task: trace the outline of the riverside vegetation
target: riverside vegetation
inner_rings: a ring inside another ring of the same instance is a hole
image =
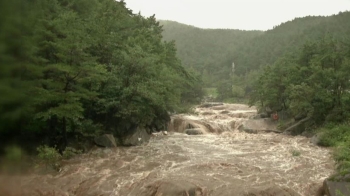
[[[32,0],[28,1],[16,0],[14,1],[1,1],[0,6],[0,56],[0,134],[1,154],[16,152],[16,147],[6,151],[5,146],[18,145],[28,153],[35,153],[38,145],[39,156],[47,161],[60,158],[52,148],[64,155],[68,145],[82,143],[102,133],[112,133],[119,139],[126,135],[137,126],[146,127],[151,130],[158,130],[169,119],[168,112],[181,111],[188,105],[196,103],[200,100],[202,92],[200,77],[183,67],[177,57],[174,42],[162,41],[162,28],[153,16],[146,18],[127,9],[124,1],[104,0]]]

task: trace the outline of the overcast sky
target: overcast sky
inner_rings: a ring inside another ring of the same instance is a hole
[[[248,30],[265,30],[270,29],[279,24],[293,19],[296,17],[301,17],[311,15],[329,15],[336,14],[342,11],[350,10],[350,0],[124,0],[128,8],[132,9],[135,14],[140,11],[142,16],[150,16],[155,14],[157,19],[171,20],[203,28],[224,28]]]

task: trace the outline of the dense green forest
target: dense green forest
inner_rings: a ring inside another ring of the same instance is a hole
[[[178,51],[178,55],[184,65],[195,69],[202,77],[206,87],[217,87],[220,100],[226,100],[241,101],[246,99],[252,88],[252,82],[257,76],[258,70],[268,64],[272,64],[281,57],[286,54],[297,53],[304,44],[308,41],[316,41],[328,34],[339,40],[344,40],[349,35],[350,29],[350,24],[348,23],[350,16],[350,12],[344,12],[329,17],[319,16],[311,16],[294,19],[276,26],[272,29],[267,31],[246,31],[223,29],[201,29],[173,22],[165,21],[160,21],[164,28],[163,37],[167,40],[175,40]],[[235,63],[234,78],[232,72],[232,63]]]
[[[234,51],[238,50],[254,38],[263,34],[263,31],[250,31],[226,29],[201,29],[196,27],[183,24],[172,21],[162,21],[161,19],[160,24],[163,26],[164,30],[162,34],[164,40],[169,41],[176,40],[175,44],[178,51],[177,55],[181,60],[184,66],[192,69],[201,75],[205,86],[209,87],[213,87],[217,86],[218,81],[221,80],[221,76],[226,74],[227,70],[222,68],[223,62],[227,63],[229,66],[232,64],[231,55]]]
[[[120,139],[129,134],[137,127],[144,127],[150,130],[159,130],[169,119],[169,112],[180,111],[182,106],[198,102],[201,97],[201,78],[184,68],[177,57],[174,42],[162,41],[162,28],[153,16],[146,18],[125,7],[125,3],[112,0],[16,0],[0,2],[0,122],[0,142],[2,146],[11,143],[22,145],[31,144],[26,147],[36,148],[33,144],[54,146],[61,151],[66,147],[68,138],[92,137],[105,132],[112,133]]]

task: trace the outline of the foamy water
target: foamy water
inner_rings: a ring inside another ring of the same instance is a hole
[[[119,147],[115,149],[99,149],[71,160],[62,167],[60,172],[54,175],[29,175],[20,177],[23,189],[22,194],[29,195],[97,195],[133,196],[200,195],[222,196],[227,195],[244,195],[253,190],[265,190],[272,187],[280,187],[290,189],[303,196],[314,195],[324,179],[334,171],[334,163],[329,149],[315,146],[307,138],[299,136],[295,137],[273,133],[250,134],[238,131],[231,126],[227,131],[220,134],[189,135],[171,132],[167,135],[160,135],[151,139],[149,143],[142,146],[132,147]],[[257,111],[244,105],[227,104],[211,108],[197,108],[198,115],[183,115],[183,118],[202,120],[225,127],[233,120],[241,123]],[[300,156],[293,156],[293,152],[299,152]]]

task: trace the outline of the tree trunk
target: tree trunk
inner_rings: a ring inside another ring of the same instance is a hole
[[[307,117],[301,120],[289,127],[284,130],[283,133],[285,134],[289,133],[292,129],[300,125],[305,122],[311,118],[311,116],[310,116],[308,117]]]

